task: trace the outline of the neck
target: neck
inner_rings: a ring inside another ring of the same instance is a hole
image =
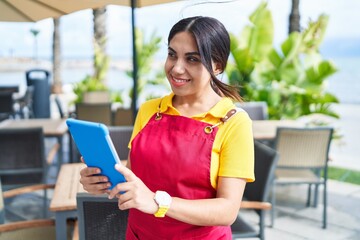
[[[221,98],[220,96],[214,92],[210,93],[212,94],[207,94],[203,96],[181,96],[175,95],[172,100],[173,105],[180,113],[183,116],[191,117],[192,116],[207,112],[222,99]]]

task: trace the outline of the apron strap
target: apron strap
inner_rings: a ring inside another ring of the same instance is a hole
[[[223,123],[225,123],[227,121],[238,112],[240,112],[245,111],[241,108],[240,108],[236,107],[238,108],[232,109],[229,111],[227,113],[224,117],[219,120]]]
[[[245,111],[241,108],[237,108],[239,107],[229,110],[223,118],[220,118],[220,121],[217,123],[211,126],[206,126],[204,129],[205,133],[209,134],[213,131],[213,127],[214,128],[220,125],[220,124],[224,124],[226,122],[238,112],[240,112]]]

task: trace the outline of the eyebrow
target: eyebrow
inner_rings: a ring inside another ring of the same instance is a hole
[[[185,53],[185,55],[189,56],[193,55],[197,55],[200,56],[200,53],[198,52],[187,52],[189,53]],[[176,53],[176,52],[173,48],[169,47],[168,46],[168,50],[172,51],[172,52]]]

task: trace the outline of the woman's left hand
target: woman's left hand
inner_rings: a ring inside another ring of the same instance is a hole
[[[158,210],[158,206],[154,199],[155,193],[150,190],[130,169],[121,164],[116,164],[115,166],[116,170],[125,176],[126,182],[117,184],[109,193],[109,199],[116,197],[118,198],[118,203],[119,209],[123,210],[133,208],[135,208],[145,213],[154,214]]]

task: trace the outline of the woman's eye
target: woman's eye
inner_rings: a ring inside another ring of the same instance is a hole
[[[200,60],[198,58],[194,57],[188,57],[188,61],[193,62],[199,62]]]
[[[168,52],[168,57],[175,57],[175,54],[171,52]]]

